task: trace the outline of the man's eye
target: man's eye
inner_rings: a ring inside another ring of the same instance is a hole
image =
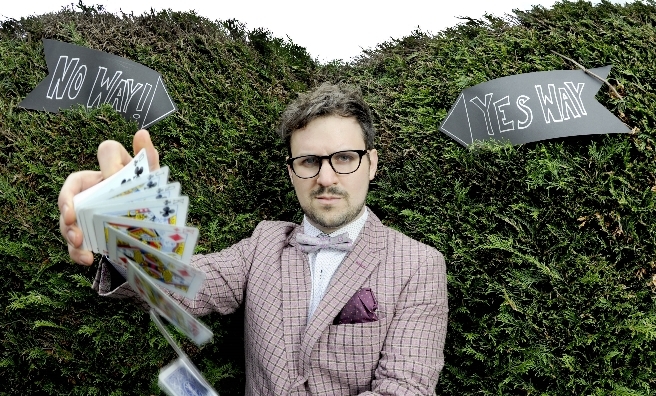
[[[339,162],[346,163],[350,162],[354,160],[354,156],[351,154],[345,153],[343,154],[338,154],[340,155],[336,156],[336,160]]]
[[[300,159],[300,165],[303,166],[314,166],[318,163],[318,159],[315,157],[311,156],[309,157],[304,157]]]

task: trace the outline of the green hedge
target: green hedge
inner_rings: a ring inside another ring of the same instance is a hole
[[[381,165],[370,194],[369,205],[389,225],[444,252],[447,258],[450,312],[445,367],[436,391],[440,395],[655,395],[656,342],[656,166],[654,137],[656,69],[656,3],[650,2],[624,5],[562,2],[550,9],[536,8],[500,18],[465,19],[461,25],[432,36],[417,31],[365,53],[352,64],[319,64],[295,43],[275,38],[265,29],[246,30],[238,21],[210,21],[192,13],[159,12],[140,15],[111,15],[91,6],[2,23],[0,30],[0,219],[0,257],[7,278],[0,286],[2,345],[0,349],[0,394],[157,394],[156,373],[175,357],[145,313],[128,304],[99,298],[88,288],[96,269],[72,265],[58,231],[57,193],[68,173],[95,166],[95,151],[101,140],[114,139],[128,145],[136,128],[107,107],[88,112],[76,109],[53,115],[20,109],[16,105],[47,75],[41,38],[52,38],[110,52],[139,62],[160,72],[180,110],[150,130],[173,180],[180,181],[191,202],[189,222],[201,229],[198,253],[219,250],[248,235],[261,219],[299,220],[301,215],[283,165],[285,150],[272,131],[279,113],[294,95],[325,80],[359,83],[375,114]],[[632,128],[632,134],[576,137],[516,146],[481,144],[467,150],[437,130],[461,89],[498,77],[534,71],[575,68],[550,51],[563,53],[589,68],[613,64],[610,79],[625,99],[612,98],[604,87],[596,98]],[[243,393],[242,315],[212,316],[205,319],[215,333],[215,341],[201,350],[180,336],[185,349],[223,396]]]

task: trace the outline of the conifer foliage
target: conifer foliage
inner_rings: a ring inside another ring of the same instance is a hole
[[[145,313],[128,303],[100,298],[89,288],[96,270],[71,264],[58,230],[57,194],[67,174],[82,169],[96,169],[95,148],[107,138],[129,145],[135,128],[107,105],[96,110],[72,109],[55,115],[21,109],[16,106],[47,74],[41,38],[57,39],[126,57],[161,73],[179,111],[150,130],[161,157],[191,200],[189,222],[201,229],[198,253],[217,251],[249,235],[260,219],[300,220],[301,216],[284,168],[285,149],[273,131],[280,111],[298,93],[326,80],[359,83],[375,115],[381,164],[367,204],[389,225],[442,251],[447,259],[450,313],[445,365],[437,389],[437,395],[653,395],[656,388],[656,161],[655,146],[656,94],[656,4],[638,2],[621,6],[605,2],[594,6],[582,1],[557,3],[552,9],[536,8],[500,17],[466,19],[458,26],[432,36],[418,31],[378,46],[350,63],[319,64],[294,42],[273,37],[265,28],[249,30],[237,21],[211,21],[192,13],[152,12],[141,15],[113,15],[81,4],[57,13],[5,21],[0,26],[0,257],[5,280],[0,286],[0,322],[2,329],[0,356],[0,395],[27,394],[78,395],[158,394],[156,373],[175,356]],[[634,130],[631,134],[576,137],[516,146],[487,143],[464,148],[437,130],[461,89],[492,79],[525,72],[577,68],[551,51],[566,55],[589,68],[613,64],[609,79],[623,97],[619,99],[603,86],[596,98]],[[240,312],[226,317],[214,315],[204,319],[215,333],[215,342],[200,349],[180,336],[179,341],[222,396],[243,394],[243,318]]]

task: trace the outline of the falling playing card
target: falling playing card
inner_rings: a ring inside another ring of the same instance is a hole
[[[154,308],[151,308],[149,312],[151,319],[158,328],[169,344],[176,352],[179,357],[186,357],[186,355],[177,343],[168,332],[160,318],[159,314],[157,312]]]
[[[170,396],[218,396],[218,393],[210,386],[197,369],[187,357],[180,357],[172,363],[161,370],[158,379],[158,384],[162,390]]]
[[[159,315],[155,309],[152,307],[149,313],[152,320],[158,328],[169,344],[176,352],[179,358],[160,371],[159,380],[159,385],[167,394],[175,396],[190,395],[219,395],[204,378],[170,334],[162,322]]]
[[[154,280],[147,274],[142,269],[138,264],[128,259],[128,282],[133,289],[152,307],[162,316],[168,321],[174,325],[183,333],[193,340],[197,345],[201,345],[211,340],[213,334],[210,329],[180,306],[174,299],[160,289]]]

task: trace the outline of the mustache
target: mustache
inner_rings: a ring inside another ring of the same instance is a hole
[[[348,197],[348,193],[334,186],[327,187],[323,186],[318,189],[312,192],[311,191],[310,197],[313,198],[323,195],[327,193],[331,195],[343,197]]]

